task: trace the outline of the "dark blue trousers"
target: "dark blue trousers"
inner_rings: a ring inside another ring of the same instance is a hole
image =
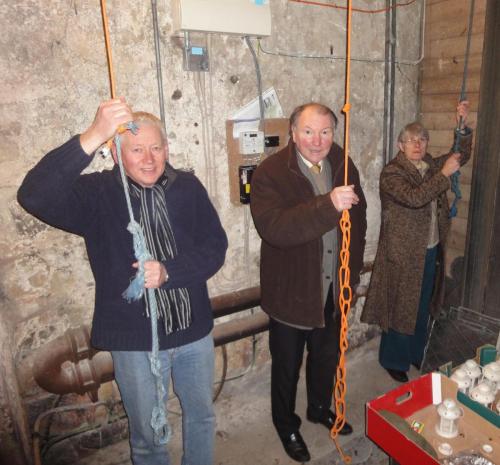
[[[382,366],[387,369],[399,370],[405,372],[409,370],[411,364],[421,365],[428,336],[429,309],[434,287],[435,274],[436,270],[436,259],[438,246],[427,250],[418,311],[415,330],[413,335],[402,334],[391,329],[387,332],[382,332],[379,353],[379,361]]]

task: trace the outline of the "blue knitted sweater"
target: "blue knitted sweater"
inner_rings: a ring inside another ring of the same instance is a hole
[[[104,350],[151,351],[151,323],[146,314],[144,300],[128,303],[122,298],[122,294],[135,274],[132,236],[126,229],[129,219],[123,188],[117,165],[112,170],[82,175],[81,171],[89,165],[92,159],[81,148],[79,137],[75,136],[64,144],[45,155],[33,169],[29,171],[18,192],[18,202],[29,212],[48,224],[83,237],[95,282],[95,306],[90,340],[95,348]],[[192,322],[189,328],[166,335],[162,324],[158,325],[160,350],[180,346],[200,339],[208,334],[214,325],[206,281],[223,266],[227,245],[227,238],[216,212],[203,186],[194,175],[176,170],[167,164],[166,173],[168,181],[165,187],[165,199],[178,251],[176,256],[163,262],[170,277],[164,285],[165,289],[184,287],[189,291],[192,313]],[[136,221],[140,216],[138,199],[131,198]]]

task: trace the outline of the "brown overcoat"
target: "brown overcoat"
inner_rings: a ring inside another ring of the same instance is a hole
[[[288,146],[263,161],[254,173],[251,183],[251,210],[256,228],[262,238],[261,251],[261,308],[272,317],[288,324],[314,328],[325,326],[322,293],[322,235],[337,227],[339,244],[341,244],[339,222],[341,214],[336,210],[328,194],[315,196],[312,185],[302,173],[298,164],[295,145],[291,139]],[[353,162],[348,160],[349,184],[353,184],[360,201],[350,210],[351,224],[350,278],[352,286],[359,282],[359,274],[363,265],[366,227],[366,201],[360,185],[359,174]],[[344,167],[343,150],[334,143],[327,157],[331,163],[333,187],[343,185]]]
[[[396,157],[385,166],[380,176],[381,222],[379,242],[367,297],[361,318],[363,322],[379,325],[386,333],[389,328],[404,334],[414,334],[420,296],[426,252],[429,238],[431,219],[431,201],[436,198],[440,244],[438,258],[438,266],[430,312],[435,318],[438,314],[444,294],[444,255],[446,240],[450,225],[449,208],[446,192],[450,187],[450,180],[440,171],[450,153],[434,158],[427,153],[423,160],[430,166],[423,178],[414,165],[408,160],[403,152],[399,152]],[[461,164],[465,163],[471,156],[472,131],[467,128],[466,135],[460,137]]]

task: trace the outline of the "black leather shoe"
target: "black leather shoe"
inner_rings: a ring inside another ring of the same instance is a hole
[[[330,431],[334,424],[335,424],[336,416],[331,410],[327,410],[327,415],[319,418],[312,415],[308,410],[307,414],[307,418],[310,422],[315,423],[319,423],[323,425]],[[345,422],[342,428],[339,432],[340,435],[348,435],[353,432],[353,428],[349,423]]]
[[[396,381],[401,383],[405,383],[409,381],[408,377],[406,372],[403,371],[386,368],[386,370],[391,377]]]
[[[299,431],[297,431],[284,438],[280,438],[284,448],[289,457],[298,462],[306,462],[310,461],[310,455],[306,445]]]

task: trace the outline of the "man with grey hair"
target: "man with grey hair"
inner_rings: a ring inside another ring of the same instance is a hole
[[[168,162],[168,143],[161,121],[153,115],[143,112],[133,113],[124,99],[112,99],[101,104],[90,128],[44,156],[27,175],[18,191],[18,200],[25,209],[48,224],[83,237],[95,281],[95,302],[91,338],[93,347],[112,352],[115,376],[129,421],[131,456],[134,465],[171,465],[166,445],[158,444],[150,422],[153,409],[158,403],[156,382],[151,370],[149,355],[152,348],[151,322],[146,298],[128,303],[121,297],[138,265],[134,256],[133,236],[126,230],[129,218],[122,179],[117,165],[111,170],[82,175],[81,171],[89,165],[97,149],[116,134],[122,126],[134,120],[137,132],[126,130],[120,134],[121,154],[134,215],[140,222],[148,251],[153,258],[143,262],[145,289],[153,289],[160,322],[158,329],[159,357],[164,388],[167,393],[170,376],[182,408],[184,453],[182,463],[192,465],[208,465],[213,463],[214,428],[215,422],[212,401],[214,350],[212,335],[213,320],[206,282],[223,264],[227,247],[227,239],[216,212],[204,188],[194,175],[174,169]],[[117,162],[117,150],[114,146],[114,158]]]
[[[304,348],[308,351],[306,366],[307,404],[307,419],[331,429],[335,422],[335,414],[330,410],[339,349],[340,317],[337,302],[339,291],[337,272],[341,239],[339,220],[344,209],[349,209],[351,218],[351,287],[358,283],[363,261],[366,226],[366,203],[356,167],[350,158],[348,162],[349,184],[344,186],[344,153],[333,141],[337,118],[331,109],[318,103],[309,103],[296,108],[290,118],[291,139],[287,147],[263,161],[253,175],[251,190],[251,210],[256,227],[262,239],[261,250],[261,306],[270,316],[269,342],[272,359],[271,390],[272,418],[286,453],[294,460],[301,462],[310,460],[309,451],[299,431],[301,419],[295,412],[297,386]],[[352,432],[351,426],[346,422],[339,434],[348,434]]]

